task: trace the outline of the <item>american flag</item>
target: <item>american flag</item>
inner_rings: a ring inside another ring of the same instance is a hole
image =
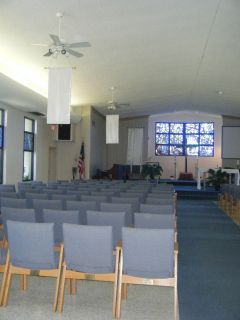
[[[84,144],[83,142],[81,146],[80,153],[78,162],[79,178],[82,179],[84,178],[85,168],[84,161],[85,157],[84,150]]]

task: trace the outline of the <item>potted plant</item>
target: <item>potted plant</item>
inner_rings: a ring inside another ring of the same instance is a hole
[[[159,179],[162,174],[163,170],[159,163],[147,163],[143,165],[142,169],[141,174],[143,177],[143,178],[147,178],[148,177],[153,180],[153,179],[157,178]]]
[[[226,183],[228,181],[228,177],[229,177],[228,173],[224,171],[222,171],[222,168],[220,168],[216,170],[212,169],[209,169],[208,173],[209,175],[207,183],[209,186],[213,186],[217,192],[218,191],[219,191],[222,183],[223,184]]]

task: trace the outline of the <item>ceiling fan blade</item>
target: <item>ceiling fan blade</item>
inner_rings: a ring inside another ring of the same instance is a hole
[[[50,46],[48,44],[34,43],[31,45],[35,46],[48,47]]]
[[[43,56],[47,57],[52,55],[54,53],[49,51],[47,53],[43,55]]]
[[[74,48],[87,47],[91,47],[91,44],[88,42],[81,42],[77,43],[73,43],[69,44],[66,45],[70,48]]]
[[[56,35],[51,34],[49,35],[52,40],[54,44],[54,45],[58,46],[62,44],[58,36]]]
[[[82,57],[83,55],[83,54],[76,51],[75,50],[67,49],[67,52],[72,55],[76,57]]]
[[[130,106],[130,104],[128,103],[120,103],[116,104],[120,107],[123,106]]]

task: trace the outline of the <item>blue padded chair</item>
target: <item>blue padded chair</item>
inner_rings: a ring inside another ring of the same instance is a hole
[[[151,197],[147,197],[145,201],[146,204],[152,204],[169,205],[174,204],[174,200],[172,196],[172,198],[163,198]]]
[[[17,221],[26,222],[36,222],[35,210],[34,209],[18,208],[13,208],[3,207],[1,208],[2,212],[2,217],[4,229],[4,235],[7,241],[8,237],[7,226],[7,220]]]
[[[111,212],[95,211],[87,210],[87,224],[89,225],[104,226],[112,226],[113,230],[113,242],[114,248],[118,245],[122,244],[121,243],[122,231],[122,227],[126,226],[126,213],[124,212]]]
[[[113,253],[112,226],[89,226],[65,224],[63,225],[64,241],[64,249],[65,257],[63,267],[61,287],[59,298],[59,311],[61,312],[63,308],[63,303],[65,283],[65,279],[93,280],[100,281],[108,281],[114,283],[113,302],[113,314],[115,317],[116,307],[116,297],[119,257],[119,247],[116,251],[115,258],[114,260]]]
[[[175,217],[173,214],[169,214],[141,213],[134,213],[134,226],[137,228],[148,228],[152,229],[171,228],[175,228]]]
[[[63,210],[63,204],[61,200],[51,200],[37,199],[33,199],[33,207],[35,210],[36,214],[36,218],[37,222],[43,222],[43,209],[50,209]]]
[[[33,207],[33,199],[39,199],[48,200],[49,198],[47,193],[38,193],[32,192],[34,193],[30,192],[32,193],[28,192],[26,192],[25,195],[25,197],[28,201],[28,207],[31,208]]]
[[[19,208],[28,208],[28,204],[27,199],[10,198],[1,198],[1,207]]]
[[[97,202],[98,206],[100,205],[100,202],[108,202],[109,198],[108,196],[104,195],[99,196],[89,195],[82,195],[81,198],[82,201],[93,201]]]
[[[168,214],[175,214],[174,209],[174,208],[173,204],[168,205],[150,204],[140,204],[140,212],[145,213]]]
[[[63,223],[78,224],[79,224],[79,213],[77,210],[73,211],[74,210],[61,210],[47,209],[43,209],[43,221],[49,223],[54,223],[54,239],[55,245],[60,245],[63,241]]]
[[[132,225],[133,223],[133,213],[132,204],[130,203],[106,203],[102,202],[104,203],[100,203],[100,210],[102,211],[119,212],[125,212],[126,214],[126,222],[127,226]]]
[[[177,250],[174,250],[174,229],[160,229],[126,228],[122,228],[122,248],[120,255],[119,277],[117,299],[117,307],[116,314],[118,319],[120,316],[122,293],[122,285],[133,284],[138,284],[174,287],[174,319],[177,319],[178,311],[177,284]]]
[[[2,191],[0,193],[0,198],[18,198],[20,197],[19,193],[12,192],[8,192]]]
[[[3,300],[3,306],[7,305],[12,275],[16,274],[25,275],[23,276],[36,275],[46,277],[56,277],[56,285],[53,309],[56,312],[57,307],[59,288],[61,271],[61,267],[63,262],[63,246],[61,246],[60,254],[54,251],[54,223],[31,223],[25,222],[7,221],[9,250],[8,254],[10,257],[10,263],[6,277],[7,277]]]
[[[79,223],[82,224],[87,224],[86,213],[87,210],[98,210],[99,206],[98,206],[97,202],[93,201],[67,201],[66,204],[67,210],[78,210],[79,214]]]
[[[63,204],[63,209],[66,210],[66,202],[69,201],[77,201],[78,199],[77,195],[63,194],[52,194],[52,200],[61,200]]]
[[[140,202],[138,197],[112,197],[112,203],[130,203],[132,206],[132,212],[139,212],[139,210]]]
[[[16,192],[16,188],[14,184],[4,184],[0,185],[0,192],[14,192],[12,193]]]

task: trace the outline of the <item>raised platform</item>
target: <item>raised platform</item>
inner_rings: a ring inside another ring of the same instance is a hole
[[[161,183],[164,183],[173,184],[178,196],[178,199],[183,199],[202,200],[200,199],[207,200],[217,200],[217,197],[218,193],[214,188],[210,187],[206,187],[205,189],[199,190],[197,188],[197,181],[195,180],[179,180],[165,179],[161,179]]]

